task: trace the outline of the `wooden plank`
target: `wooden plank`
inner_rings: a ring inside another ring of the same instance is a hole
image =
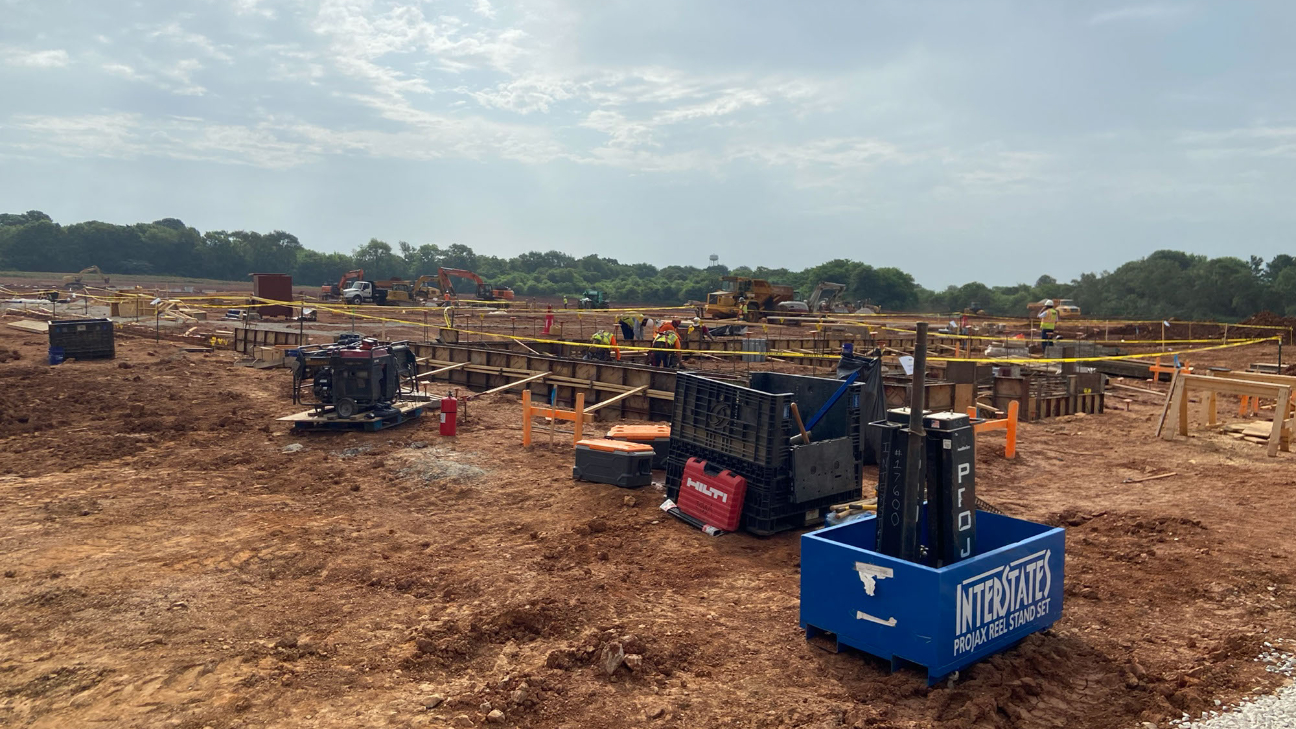
[[[544,373],[551,375],[546,379],[551,383],[583,387],[587,389],[617,392],[623,392],[632,388],[625,385],[597,382],[570,377],[557,376],[550,373]],[[460,362],[464,366],[461,371],[499,376],[503,375],[522,376],[537,374],[534,370],[520,369],[509,367],[494,367],[483,365],[478,365],[468,362]],[[674,392],[670,391],[650,388],[644,394],[650,398],[669,401],[674,399]],[[452,364],[440,359],[429,359],[433,365]],[[646,372],[643,370],[634,370],[638,372]]]
[[[1292,391],[1290,387],[1280,387],[1272,427],[1270,434],[1267,452],[1268,457],[1276,457],[1282,442],[1282,431],[1290,401]]]
[[[1162,395],[1168,394],[1158,390],[1131,386],[1119,383],[1108,383],[1107,387],[1110,387],[1127,390],[1149,394]]]
[[[627,391],[617,395],[607,400],[592,405],[585,410],[586,413],[591,413],[601,409],[608,405],[616,403],[626,398],[647,390],[647,386],[643,386]]]
[[[434,376],[446,372],[458,369],[467,366],[469,362],[462,362],[441,367],[435,370],[418,375],[415,379],[420,379]],[[429,361],[425,359],[420,361]]]
[[[1238,380],[1232,380],[1208,375],[1180,374],[1176,373],[1181,380],[1192,389],[1208,392],[1212,391],[1224,394],[1243,395],[1271,398],[1277,397],[1277,391],[1284,388],[1280,385],[1250,381]]]
[[[1210,376],[1222,379],[1249,381],[1296,387],[1296,376],[1292,376],[1257,372],[1221,371],[1214,371]]]
[[[364,413],[348,419],[343,419],[331,414],[327,409],[323,415],[316,415],[314,410],[308,410],[303,412],[276,419],[281,422],[354,422],[359,423],[368,422],[375,419],[365,417]],[[419,401],[400,401],[392,405],[403,413],[409,413],[419,408],[428,406],[429,402]]]
[[[7,323],[8,327],[33,333],[44,334],[48,334],[49,324],[46,322],[25,319]]]
[[[492,394],[506,390],[516,386],[521,385],[537,380],[548,377],[550,373],[539,373],[529,377],[502,385],[483,392],[470,395],[464,399],[469,400],[479,397]]]
[[[1155,436],[1158,437],[1163,437],[1168,440],[1171,438],[1163,436],[1165,423],[1172,404],[1175,400],[1176,394],[1180,392],[1183,386],[1179,379],[1179,375],[1177,372],[1172,379],[1170,390],[1166,395],[1164,406],[1159,418]]]

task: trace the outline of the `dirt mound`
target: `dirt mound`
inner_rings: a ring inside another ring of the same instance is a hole
[[[1239,323],[1246,325],[1281,328],[1284,343],[1292,343],[1292,331],[1296,329],[1296,317],[1284,317],[1266,310],[1258,313]]]

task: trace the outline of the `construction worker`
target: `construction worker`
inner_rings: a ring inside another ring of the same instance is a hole
[[[632,341],[638,338],[635,331],[642,325],[642,317],[637,314],[626,314],[618,318],[617,323],[621,331],[623,341]]]
[[[709,341],[715,339],[711,336],[709,328],[701,323],[700,317],[694,317],[691,321],[688,331],[689,339],[692,340],[695,331],[700,333],[700,338]]]
[[[568,309],[569,299],[568,300],[568,295],[564,295],[563,298],[563,306],[564,310]]]
[[[554,317],[552,304],[546,306],[545,325],[542,334],[546,336],[550,334],[552,328],[554,323]]]
[[[593,335],[591,339],[591,344],[596,345],[588,348],[586,359],[609,360],[609,353],[615,354],[615,359],[619,361],[621,358],[615,335],[610,332],[604,330],[600,330]]]
[[[1045,307],[1038,316],[1041,320],[1040,328],[1041,332],[1042,346],[1046,354],[1051,345],[1052,340],[1056,338],[1056,329],[1057,325],[1060,320],[1060,314],[1056,308],[1053,300],[1049,299],[1044,302]]]
[[[676,367],[676,352],[681,351],[681,339],[673,327],[665,330],[659,329],[652,342],[651,365],[661,367]]]

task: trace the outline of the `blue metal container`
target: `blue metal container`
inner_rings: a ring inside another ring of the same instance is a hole
[[[65,360],[65,352],[63,347],[50,347],[48,350],[48,362],[50,366],[62,364]]]
[[[825,633],[834,634],[836,642],[891,661],[893,671],[903,660],[927,668],[929,685],[983,658],[1010,647],[1029,634],[1047,628],[1061,617],[1062,606],[1065,530],[979,510],[977,517],[976,555],[939,569],[875,553],[876,518],[870,517],[804,534],[801,547],[801,624],[810,639]]]

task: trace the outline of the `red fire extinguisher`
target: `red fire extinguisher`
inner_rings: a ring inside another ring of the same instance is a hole
[[[456,436],[457,412],[457,399],[449,395],[441,399],[440,406],[440,412],[439,431],[442,436]]]

